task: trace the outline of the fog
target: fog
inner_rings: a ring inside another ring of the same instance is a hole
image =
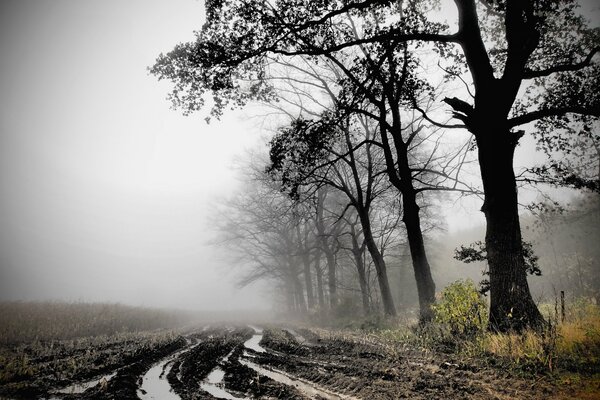
[[[136,305],[191,308],[226,308],[266,307],[266,301],[255,288],[240,290],[235,287],[235,270],[206,243],[210,235],[206,221],[211,203],[227,196],[235,185],[234,159],[260,137],[250,124],[241,124],[242,115],[228,115],[226,121],[207,125],[200,116],[186,117],[170,109],[165,98],[170,85],[157,82],[146,70],[160,53],[189,38],[201,26],[203,3],[195,1],[15,1],[2,1],[0,13],[0,122],[0,177],[2,196],[0,203],[0,299],[50,299],[74,301],[115,301]]]
[[[192,309],[267,309],[272,302],[257,283],[241,290],[235,284],[244,272],[219,250],[208,244],[214,236],[209,218],[215,207],[239,187],[234,166],[244,153],[264,141],[259,121],[250,119],[251,111],[232,112],[207,126],[202,115],[183,117],[180,111],[170,110],[166,97],[172,86],[167,82],[159,82],[146,71],[160,53],[168,51],[177,43],[193,38],[193,31],[200,28],[203,20],[203,2],[188,0],[23,1],[15,0],[0,2],[0,224],[0,300],[48,300],[120,302],[135,305]],[[480,198],[447,200],[442,209],[448,233],[480,228],[484,223]],[[540,153],[532,154],[533,143],[524,143],[517,151],[517,164],[533,165],[544,158]],[[522,203],[534,200],[539,193],[522,191]]]

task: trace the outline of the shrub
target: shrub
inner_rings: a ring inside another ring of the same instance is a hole
[[[440,301],[433,305],[434,318],[436,322],[447,325],[453,335],[471,335],[483,331],[487,324],[487,305],[471,279],[459,280],[452,283],[443,290]]]

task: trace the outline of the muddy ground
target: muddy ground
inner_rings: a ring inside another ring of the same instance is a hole
[[[575,394],[559,388],[543,378],[519,378],[504,371],[479,365],[476,360],[469,362],[453,360],[452,356],[420,350],[407,345],[394,347],[355,336],[344,336],[311,329],[288,329],[277,327],[262,330],[254,327],[223,327],[206,328],[151,345],[110,363],[99,369],[89,387],[68,388],[69,384],[90,379],[90,369],[82,368],[82,373],[72,375],[70,382],[46,376],[26,378],[0,386],[0,398],[16,399],[174,399],[312,399],[572,399]],[[97,354],[101,359],[107,355]]]

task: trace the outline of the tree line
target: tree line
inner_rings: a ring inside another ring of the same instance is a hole
[[[254,204],[246,204],[239,221],[240,237],[251,237],[240,246],[253,246],[257,274],[279,276],[291,307],[304,308],[328,298],[331,306],[337,305],[337,286],[341,284],[335,254],[345,247],[352,258],[361,291],[366,277],[361,278],[362,253],[372,263],[382,308],[388,316],[396,313],[387,275],[384,221],[397,221],[389,232],[408,249],[417,288],[421,320],[428,321],[436,294],[426,247],[427,210],[439,192],[473,193],[482,196],[486,227],[484,248],[489,271],[490,328],[501,331],[543,326],[543,319],[532,298],[527,279],[527,247],[523,244],[518,206],[517,180],[539,181],[598,191],[597,163],[599,102],[598,97],[598,58],[600,30],[583,17],[577,1],[459,0],[444,5],[457,11],[456,24],[441,21],[438,1],[296,1],[223,0],[206,2],[206,21],[193,42],[185,43],[160,56],[150,72],[175,84],[170,100],[187,114],[208,107],[213,118],[254,101],[268,104],[285,116],[269,145],[269,160],[253,196]],[[524,135],[532,135],[549,160],[524,178],[515,174],[513,163],[515,148]],[[477,163],[481,184],[468,180],[463,173],[469,163]],[[564,154],[579,154],[573,162],[563,161]]]

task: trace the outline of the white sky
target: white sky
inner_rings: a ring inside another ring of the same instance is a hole
[[[176,43],[192,39],[192,31],[201,27],[203,2],[193,0],[0,0],[0,299],[52,299],[123,302],[138,305],[211,309],[229,309],[268,304],[254,289],[235,290],[236,271],[217,258],[215,251],[204,243],[210,238],[207,218],[211,211],[210,203],[230,193],[236,185],[232,166],[238,156],[259,141],[261,134],[243,113],[227,113],[223,121],[206,125],[201,114],[183,118],[180,112],[170,110],[165,97],[171,86],[148,75],[146,70],[161,52],[169,51]],[[450,231],[484,223],[479,200],[446,205]],[[527,146],[516,155],[528,159]]]
[[[220,264],[211,248],[205,245],[210,199],[226,195],[235,184],[232,167],[235,157],[258,140],[259,135],[235,115],[228,114],[225,122],[206,125],[201,115],[186,118],[171,110],[165,98],[170,84],[160,83],[145,71],[161,52],[169,51],[176,43],[193,38],[192,31],[202,26],[203,2],[191,0],[59,0],[45,1],[1,0],[0,11],[0,179],[2,194],[0,202],[0,298],[57,298],[70,300],[119,301],[134,304],[196,308],[241,308],[263,300],[251,290],[238,291],[234,288],[235,274],[224,274],[231,267]]]

